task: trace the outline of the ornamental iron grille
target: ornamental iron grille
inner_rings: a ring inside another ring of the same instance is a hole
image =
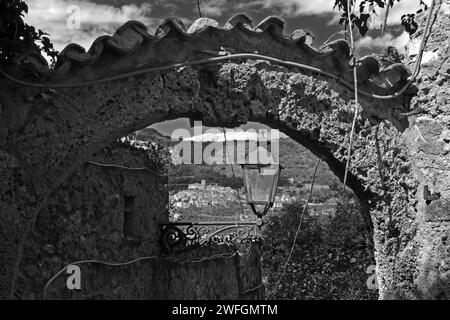
[[[161,224],[161,244],[164,251],[168,252],[181,251],[201,246],[207,244],[230,243],[238,243],[253,242],[257,241],[261,238],[260,233],[263,223],[263,217],[268,211],[273,206],[281,172],[282,166],[278,164],[270,164],[241,164],[243,171],[243,179],[246,192],[247,201],[254,214],[259,218],[252,222],[174,222]],[[263,206],[263,211],[258,210],[256,206]],[[240,202],[239,192],[238,194],[238,201]]]
[[[203,245],[225,243],[240,243],[252,241],[259,237],[259,231],[256,222],[175,222],[171,223],[160,224],[161,230],[161,244],[165,252],[183,251],[199,247]]]

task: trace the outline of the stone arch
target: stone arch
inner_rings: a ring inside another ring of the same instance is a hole
[[[300,69],[289,68],[259,60],[240,60],[181,67],[172,70],[149,73],[89,86],[53,90],[27,89],[3,80],[1,100],[5,110],[2,115],[4,126],[1,138],[2,150],[6,151],[5,158],[11,158],[13,170],[3,172],[5,189],[16,197],[14,204],[8,196],[2,203],[2,210],[12,217],[9,222],[17,227],[2,232],[10,235],[9,248],[4,250],[6,261],[2,275],[2,296],[14,290],[14,276],[21,258],[20,244],[33,227],[33,221],[49,195],[93,153],[121,136],[156,122],[183,117],[203,120],[204,125],[233,127],[251,121],[260,122],[281,130],[325,161],[336,175],[342,179],[345,166],[347,142],[353,114],[353,94],[338,81]],[[270,16],[253,29],[249,17],[237,14],[221,29],[214,20],[204,18],[196,21],[187,31],[179,20],[171,19],[165,20],[154,35],[149,34],[142,24],[135,22],[126,23],[111,37],[98,38],[88,52],[76,45],[69,45],[62,53],[56,69],[47,75],[51,82],[64,85],[96,80],[140,69],[144,66],[155,67],[210,57],[212,52],[224,50],[231,52],[254,52],[317,67],[348,81],[352,81],[348,44],[343,41],[333,42],[320,51],[305,44],[305,32],[295,31],[290,37],[283,35],[283,21]],[[378,100],[361,96],[362,113],[357,125],[355,143],[348,183],[360,200],[373,224],[378,272],[382,295],[403,283],[405,298],[414,296],[414,285],[411,279],[396,279],[390,275],[399,263],[419,254],[411,245],[417,230],[416,219],[418,182],[411,167],[408,141],[401,134],[410,130],[410,124],[400,113],[409,110],[413,90],[393,100]],[[403,65],[394,64],[382,69],[374,57],[364,57],[358,65],[359,87],[363,90],[384,94],[394,92],[406,82],[409,72]],[[45,73],[45,67],[35,60],[36,70]]]

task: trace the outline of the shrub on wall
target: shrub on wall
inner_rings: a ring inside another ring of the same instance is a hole
[[[350,204],[339,204],[333,215],[312,215],[306,212],[302,225],[291,259],[281,280],[279,280],[291,247],[303,208],[302,203],[294,203],[285,206],[281,212],[269,215],[267,224],[264,230],[263,269],[265,276],[267,291],[270,299],[374,299],[378,298],[378,292],[368,288],[366,284],[369,275],[365,272],[369,266],[375,264],[373,253],[372,235],[367,230],[357,206]]]

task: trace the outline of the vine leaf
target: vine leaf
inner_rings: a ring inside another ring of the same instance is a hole
[[[359,33],[363,36],[367,35],[370,25],[371,17],[370,13],[376,13],[375,7],[384,8],[387,6],[392,7],[401,0],[364,0],[359,3],[359,14],[350,13],[350,18],[352,25],[358,28]],[[421,8],[414,13],[410,13],[406,14],[401,17],[401,23],[404,28],[410,35],[417,31],[418,25],[416,21],[415,16],[429,9],[424,1],[420,0],[419,4]],[[348,16],[349,14],[347,4],[349,3],[351,8],[357,2],[354,0],[335,0],[333,8],[343,12],[339,20],[339,25],[343,25],[346,29],[348,26]]]

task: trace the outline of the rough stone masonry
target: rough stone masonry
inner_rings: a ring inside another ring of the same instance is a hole
[[[331,170],[342,180],[344,175],[348,140],[353,114],[353,94],[336,80],[296,68],[288,68],[262,60],[247,60],[241,59],[150,73],[95,85],[65,89],[45,90],[22,87],[4,79],[0,80],[0,212],[1,263],[0,268],[0,298],[13,298],[25,246],[34,230],[36,219],[58,188],[95,153],[122,136],[156,122],[183,117],[202,120],[208,126],[235,126],[250,121],[257,121],[279,129],[309,149],[328,164]],[[392,100],[378,100],[361,96],[361,113],[357,123],[354,146],[348,184],[362,203],[364,218],[373,227],[378,279],[381,299],[450,299],[450,130],[449,81],[450,74],[449,49],[449,0],[439,0],[437,4],[437,16],[425,52],[427,58],[414,85],[402,96]],[[128,22],[112,36],[99,38],[88,52],[73,44],[63,51],[55,70],[50,71],[39,57],[29,57],[34,63],[33,72],[40,73],[54,83],[70,85],[85,81],[92,81],[145,68],[207,58],[223,48],[232,53],[253,52],[317,67],[348,81],[353,82],[348,43],[338,40],[319,51],[308,44],[306,33],[299,30],[288,36],[283,35],[283,21],[270,17],[254,27],[248,16],[234,16],[222,29],[214,20],[203,18],[196,21],[188,30],[176,19],[167,19],[152,36],[142,24]],[[405,84],[409,74],[408,68],[400,64],[381,66],[375,57],[362,57],[358,65],[359,89],[383,95],[393,93]],[[25,80],[33,79],[13,67],[9,72]],[[417,41],[423,31],[424,21],[412,40]],[[414,61],[414,49],[409,55],[410,67]],[[405,117],[401,113],[418,110]]]

